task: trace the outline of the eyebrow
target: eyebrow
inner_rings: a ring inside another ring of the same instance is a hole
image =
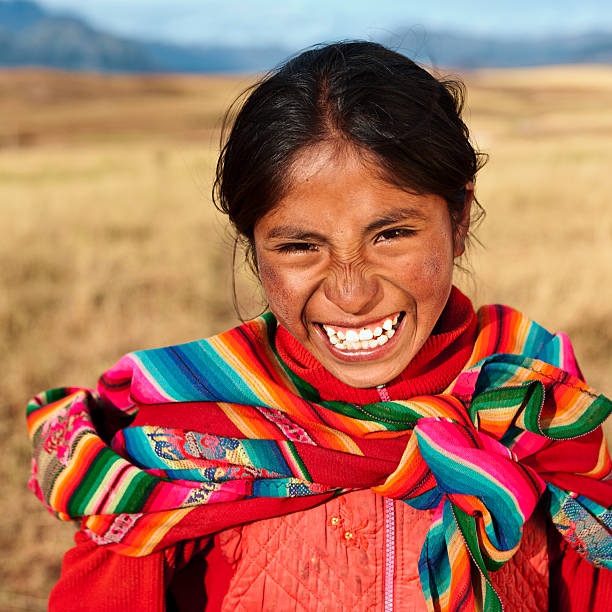
[[[386,213],[369,223],[364,229],[364,233],[370,233],[384,228],[396,223],[415,220],[418,221],[423,221],[427,219],[427,215],[421,210],[415,207],[405,207]],[[265,237],[268,239],[281,238],[294,240],[327,242],[326,236],[308,229],[305,229],[297,225],[280,225],[272,228]]]
[[[421,209],[414,207],[403,207],[405,208],[396,209],[385,214],[367,225],[365,229],[366,232],[372,232],[383,228],[393,224],[405,221],[423,221],[427,220],[427,216]]]
[[[295,240],[310,241],[308,240],[326,241],[325,237],[321,234],[308,230],[303,229],[298,226],[286,225],[273,227],[266,236],[267,239],[280,238]]]

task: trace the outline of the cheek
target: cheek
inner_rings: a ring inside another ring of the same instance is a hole
[[[412,257],[401,266],[405,273],[403,277],[412,282],[417,283],[434,283],[437,281],[446,281],[450,270],[452,273],[452,258],[449,257],[447,250],[442,247],[431,247],[422,252],[417,258]]]
[[[442,260],[439,252],[433,252],[425,261],[423,265],[423,276],[428,279],[434,277],[438,278],[443,271]]]
[[[431,246],[423,250],[417,259],[412,258],[403,265],[399,266],[396,270],[404,270],[398,283],[418,300],[436,300],[445,299],[452,283],[453,260],[445,244]]]
[[[452,279],[452,274],[454,262],[452,236],[449,234],[440,236],[440,240],[431,243],[426,252],[423,262],[423,273],[425,277],[432,278],[437,278],[441,283],[445,283]]]
[[[297,305],[298,298],[290,279],[275,266],[271,265],[263,258],[258,258],[259,277],[270,308],[279,321],[284,324],[299,317],[299,309]]]
[[[258,272],[260,280],[267,293],[267,287],[273,287],[279,284],[279,276],[280,276],[276,267],[272,265],[270,265],[265,257],[257,256],[257,262]]]

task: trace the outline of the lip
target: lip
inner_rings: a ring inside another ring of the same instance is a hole
[[[316,333],[317,333],[325,347],[335,358],[344,362],[351,362],[370,361],[380,359],[386,356],[393,349],[404,329],[407,317],[404,311],[399,311],[404,314],[392,338],[383,345],[370,349],[365,349],[357,351],[345,351],[338,349],[333,345],[329,343],[327,335],[320,324],[315,324]],[[334,326],[335,325],[326,323],[326,325]],[[372,322],[377,322],[377,319]]]

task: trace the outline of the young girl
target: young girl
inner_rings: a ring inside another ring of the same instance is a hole
[[[471,218],[479,208],[474,196],[474,178],[481,164],[461,117],[461,87],[438,80],[410,60],[375,43],[333,44],[303,53],[263,79],[252,91],[236,118],[218,163],[215,199],[244,240],[270,306],[265,315],[205,341],[128,354],[100,378],[97,389],[56,389],[40,395],[29,405],[28,421],[35,457],[31,488],[60,519],[81,521],[75,547],[66,553],[60,580],[51,594],[50,610],[502,610],[605,610],[612,596],[612,488],[610,459],[600,425],[612,410],[612,403],[585,384],[565,334],[553,335],[509,306],[484,306],[476,314],[469,300],[452,285],[454,262],[464,251]]]

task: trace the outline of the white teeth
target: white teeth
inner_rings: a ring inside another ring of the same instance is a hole
[[[354,330],[351,329],[346,331],[346,338],[347,342],[355,342],[359,340],[359,333]]]
[[[359,335],[359,339],[362,341],[368,341],[372,339],[373,337],[373,332],[369,329],[364,328],[360,330]]]
[[[396,333],[395,327],[399,319],[399,315],[396,315],[391,318],[386,319],[382,324],[374,328],[348,329],[344,331],[338,330],[326,325],[323,326],[330,343],[340,350],[350,350],[355,351],[373,349],[387,343]]]
[[[379,346],[385,345],[394,334],[394,330],[390,330],[377,338],[369,340],[359,341],[339,341],[335,336],[330,338],[330,342],[338,349],[355,351],[373,349]]]

